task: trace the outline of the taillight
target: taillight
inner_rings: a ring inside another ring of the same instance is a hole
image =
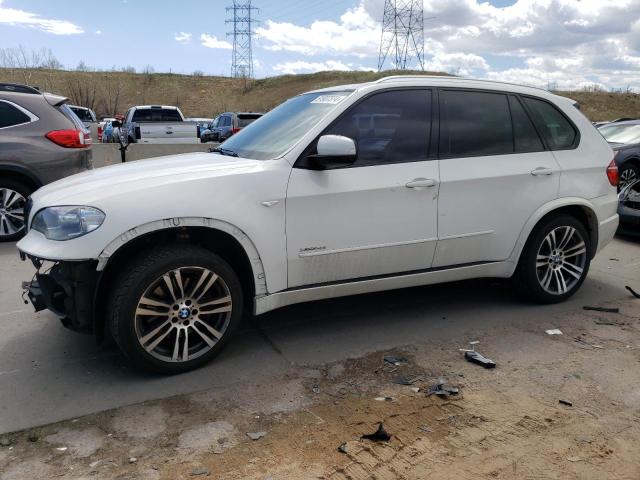
[[[615,161],[615,157],[616,157],[618,152],[616,152],[613,159],[611,161],[606,170],[606,173],[609,181],[612,186],[618,186],[619,178],[619,174],[618,167]]]
[[[69,129],[65,130],[56,130],[48,132],[45,136],[46,138],[60,146],[66,148],[87,148],[92,144],[92,140],[90,134],[80,129]]]
[[[242,128],[232,128],[232,134],[234,134],[238,133],[241,129]]]

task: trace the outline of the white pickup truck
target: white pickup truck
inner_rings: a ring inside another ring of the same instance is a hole
[[[178,107],[159,105],[133,106],[126,112],[121,131],[122,143],[171,144],[199,143],[196,123],[186,122],[182,113]]]

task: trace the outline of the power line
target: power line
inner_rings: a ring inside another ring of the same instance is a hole
[[[251,5],[251,0],[233,0],[233,5],[226,8],[227,14],[232,13],[232,18],[225,21],[228,24],[232,24],[232,31],[227,32],[227,36],[233,36],[233,46],[231,74],[233,77],[250,78],[254,77],[252,49],[253,24],[258,22],[252,15],[259,9]]]
[[[394,68],[400,70],[406,70],[409,63],[414,56],[420,69],[424,71],[424,31],[423,0],[385,0],[378,65],[378,72],[383,69],[385,61],[389,55],[393,55]]]

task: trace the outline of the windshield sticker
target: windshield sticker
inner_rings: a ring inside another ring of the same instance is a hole
[[[309,103],[316,104],[337,104],[341,102],[348,95],[321,95]]]

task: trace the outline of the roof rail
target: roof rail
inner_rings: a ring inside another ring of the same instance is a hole
[[[0,83],[0,91],[14,92],[18,93],[39,94],[43,93],[35,87],[30,86],[21,84],[7,83]]]
[[[462,81],[468,81],[488,83],[516,86],[522,86],[548,92],[546,89],[528,85],[524,85],[510,82],[463,77],[442,75],[395,75],[393,76],[384,77],[375,81],[374,83],[382,83],[399,80],[406,79],[440,79],[446,78],[447,80]]]

